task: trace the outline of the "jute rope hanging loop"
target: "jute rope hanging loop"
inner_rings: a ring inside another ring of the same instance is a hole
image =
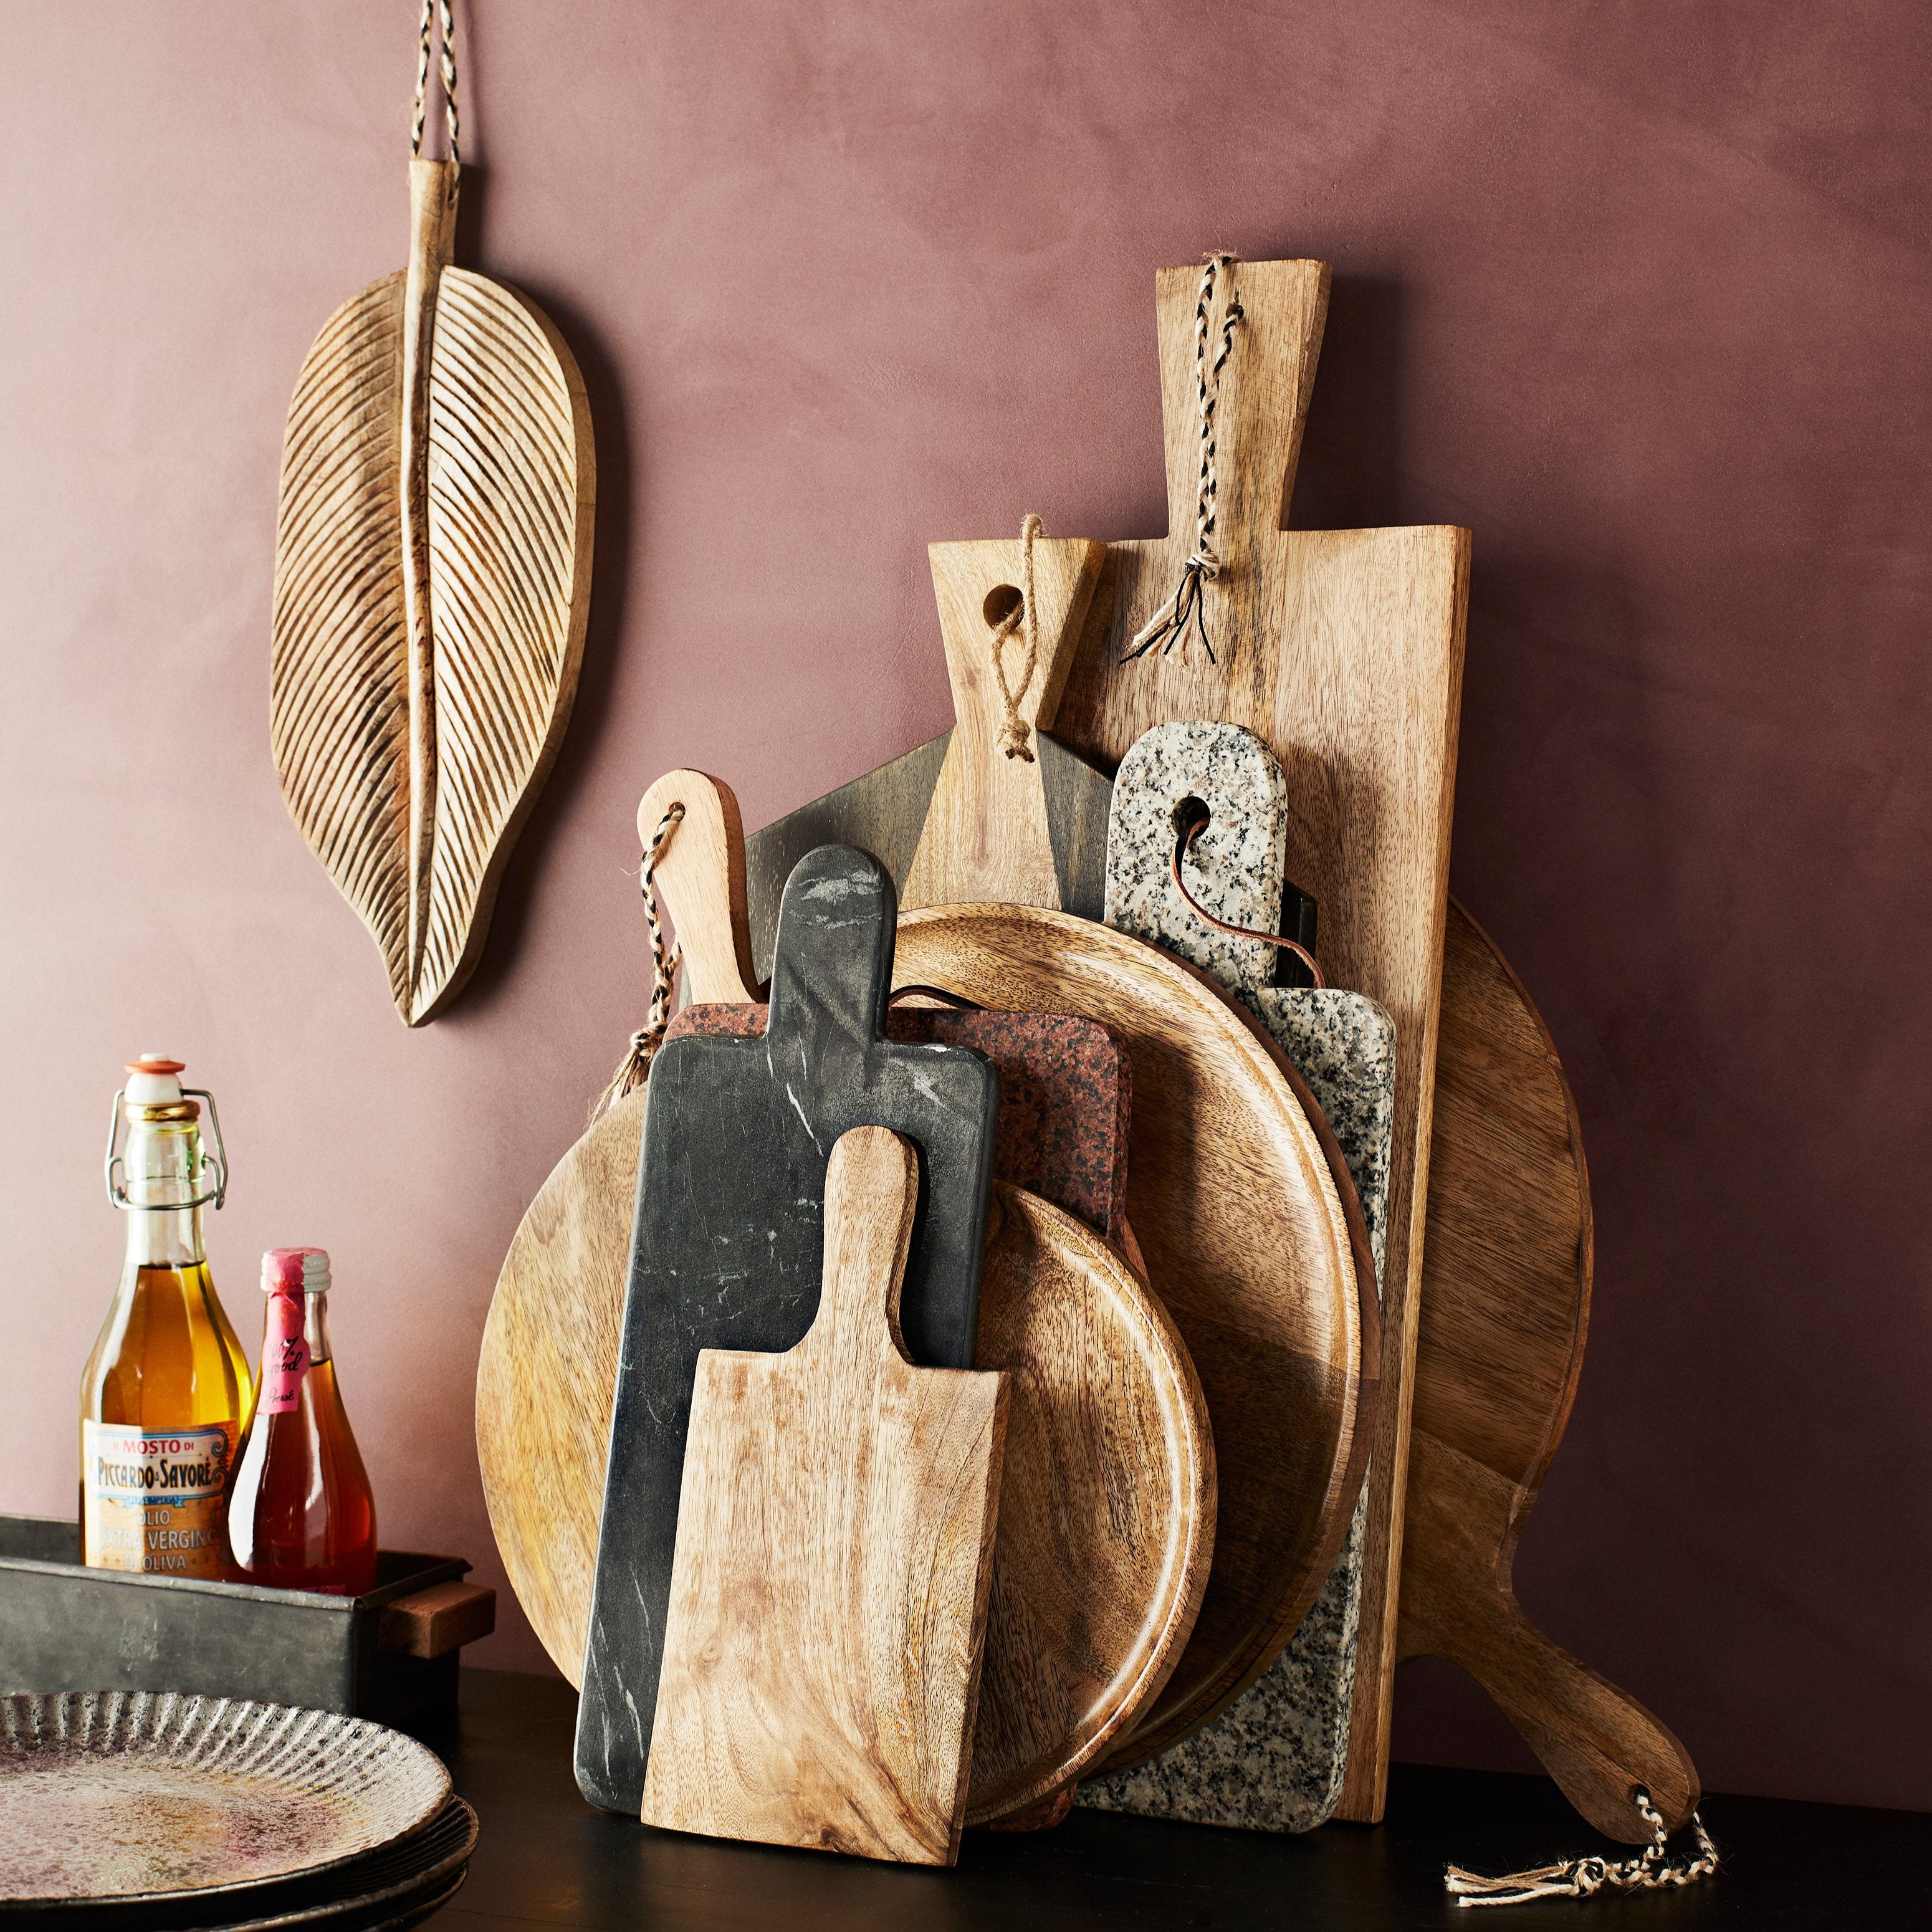
[[[652,874],[674,832],[686,814],[683,804],[674,802],[664,812],[640,861],[639,880],[651,943],[652,982],[647,1022],[632,1034],[626,1054],[591,1112],[593,1121],[628,1094],[644,1085],[670,1021],[675,978],[682,961],[682,944],[668,949]]]
[[[1038,662],[1038,629],[1035,606],[1034,545],[1044,531],[1041,518],[1029,513],[1023,518],[1021,599],[1016,606],[1006,613],[994,626],[990,646],[993,668],[1005,710],[1000,741],[1006,758],[1034,764],[1035,754],[1029,747],[1029,729],[1021,715],[1021,705],[1035,676]],[[1025,651],[1016,686],[1009,680],[1004,663],[1005,646],[1023,623],[1025,634]]]
[[[1653,1842],[1637,1856],[1614,1862],[1595,1856],[1581,1857],[1504,1876],[1489,1878],[1452,1865],[1445,1872],[1445,1887],[1462,1907],[1509,1906],[1554,1898],[1588,1898],[1603,1892],[1672,1889],[1691,1885],[1712,1875],[1718,1868],[1720,1856],[1696,1812],[1690,1816],[1697,1846],[1696,1856],[1675,1864],[1669,1861],[1666,1825],[1646,1791],[1640,1787],[1632,1795],[1637,1809],[1653,1831]]]
[[[1210,663],[1216,662],[1204,617],[1204,585],[1218,578],[1222,565],[1213,542],[1216,526],[1216,494],[1215,418],[1221,378],[1244,313],[1234,292],[1234,254],[1216,252],[1207,256],[1198,300],[1196,333],[1198,419],[1201,450],[1196,546],[1184,566],[1174,591],[1133,639],[1122,661],[1130,662],[1160,644],[1164,655],[1185,641],[1190,626],[1200,638]],[[1218,276],[1225,274],[1228,287],[1219,351],[1210,370],[1208,362],[1210,309]]]
[[[423,0],[419,34],[419,58],[414,104],[411,154],[420,158],[424,128],[433,36],[438,44],[438,61],[444,97],[448,158],[453,172],[460,176],[457,75],[454,56],[454,26],[451,0]]]

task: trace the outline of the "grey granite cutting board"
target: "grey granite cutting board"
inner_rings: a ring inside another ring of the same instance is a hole
[[[1276,985],[1280,949],[1220,933],[1198,918],[1175,890],[1170,874],[1176,808],[1191,796],[1207,804],[1211,818],[1191,848],[1186,878],[1193,896],[1222,920],[1252,929],[1277,932],[1287,883],[1288,791],[1281,766],[1259,737],[1233,724],[1198,722],[1156,726],[1132,746],[1115,777],[1109,826],[1105,906],[1106,922],[1161,945],[1208,973],[1255,1012],[1305,1081],[1336,1136],[1360,1197],[1379,1284],[1383,1262],[1394,1109],[1395,1042],[1393,1022],[1381,1005],[1360,994]],[[1359,1502],[1341,1552],[1306,1620],[1274,1663],[1211,1724],[1154,1760],[1080,1786],[1078,1802],[1094,1808],[1275,1832],[1304,1831],[1326,1820],[1339,1799],[1346,1760],[1365,1518]]]

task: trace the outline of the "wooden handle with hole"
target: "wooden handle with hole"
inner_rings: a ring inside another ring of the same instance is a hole
[[[1487,1466],[1418,1429],[1412,1437],[1406,1553],[1400,1597],[1400,1655],[1442,1654],[1468,1670],[1488,1692],[1584,1819],[1608,1837],[1637,1844],[1652,1836],[1632,1796],[1642,1786],[1672,1832],[1686,1822],[1701,1796],[1696,1770],[1678,1739],[1642,1704],[1551,1641],[1528,1621],[1513,1594],[1510,1573],[1515,1536],[1534,1497]]]
[[[1634,1790],[1643,1787],[1670,1830],[1686,1823],[1702,1796],[1694,1765],[1674,1735],[1642,1704],[1556,1645],[1530,1623],[1513,1597],[1497,1591],[1472,1618],[1464,1645],[1449,1654],[1482,1684],[1580,1813],[1600,1832],[1623,1842],[1646,1844],[1652,1834],[1634,1802]]]
[[[683,818],[670,831],[654,867],[654,880],[682,950],[685,994],[688,1003],[752,1003],[760,998],[751,959],[746,899],[744,837],[738,805],[729,786],[700,772],[680,769],[662,776],[643,796],[638,816],[640,843],[646,852],[665,814],[675,803],[683,806]]]
[[[1059,908],[1062,903],[1034,736],[1054,722],[1105,557],[1106,545],[1096,540],[1041,538],[1033,547],[1039,659],[1025,683],[1025,625],[1003,644],[1001,660],[1031,756],[1008,758],[1004,742],[1008,710],[992,649],[998,622],[1018,602],[1024,573],[1024,544],[1020,539],[932,544],[929,554],[956,720],[901,899],[902,910],[938,904],[987,902]]]

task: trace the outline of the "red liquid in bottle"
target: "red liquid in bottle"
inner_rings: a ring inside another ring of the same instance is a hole
[[[268,1317],[254,1406],[236,1468],[226,1522],[235,1580],[274,1587],[359,1595],[375,1586],[377,1540],[373,1493],[338,1390],[327,1330],[328,1257],[318,1250],[274,1250],[263,1260]]]

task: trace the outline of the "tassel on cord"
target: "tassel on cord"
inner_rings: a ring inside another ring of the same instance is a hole
[[[1615,1862],[1596,1856],[1581,1857],[1503,1876],[1488,1877],[1451,1865],[1445,1870],[1445,1887],[1462,1907],[1508,1906],[1556,1898],[1588,1898],[1604,1892],[1670,1889],[1694,1884],[1716,1871],[1720,1856],[1696,1812],[1690,1820],[1696,1837],[1697,1856],[1675,1864],[1668,1860],[1666,1829],[1648,1792],[1640,1786],[1633,1795],[1639,1810],[1653,1831],[1653,1841],[1640,1856]]]
[[[674,986],[682,959],[681,944],[667,951],[663,924],[654,884],[653,872],[674,828],[685,818],[685,806],[675,802],[665,811],[640,861],[639,878],[652,948],[652,986],[647,1022],[632,1034],[627,1053],[590,1113],[593,1123],[622,1098],[646,1084],[652,1061],[662,1042],[670,1017]]]
[[[1234,291],[1234,255],[1220,252],[1208,256],[1197,304],[1196,334],[1197,404],[1201,455],[1196,547],[1185,562],[1174,592],[1133,639],[1121,662],[1132,662],[1160,644],[1164,656],[1180,644],[1184,648],[1190,626],[1200,639],[1212,664],[1216,659],[1204,625],[1204,586],[1218,578],[1222,565],[1213,543],[1216,514],[1216,434],[1214,425],[1221,374],[1230,356],[1237,327],[1245,314]],[[1217,274],[1227,276],[1228,293],[1219,352],[1210,370],[1207,362],[1210,312]]]

